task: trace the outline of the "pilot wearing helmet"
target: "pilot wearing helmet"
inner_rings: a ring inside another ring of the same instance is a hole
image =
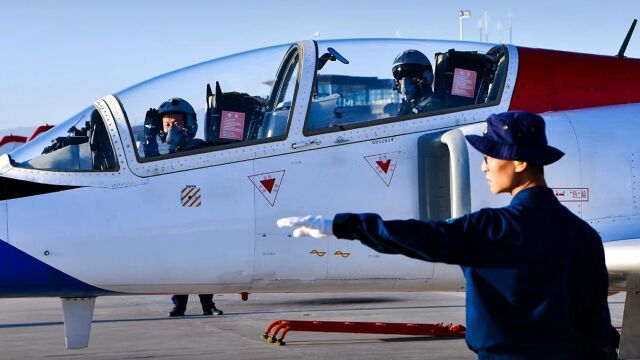
[[[403,52],[396,57],[393,63],[392,72],[395,79],[395,89],[404,96],[398,115],[416,114],[426,112],[442,109],[444,106],[441,100],[436,97],[432,90],[432,85],[434,80],[434,76],[431,64],[427,57],[421,51],[410,49]]]
[[[201,146],[204,142],[199,139],[194,139],[198,128],[196,114],[193,108],[186,100],[177,97],[166,100],[159,106],[157,110],[152,108],[148,110],[146,114],[144,127],[145,139],[143,147],[145,156],[148,157],[159,155],[157,137],[164,143],[168,145],[169,153],[193,149]]]

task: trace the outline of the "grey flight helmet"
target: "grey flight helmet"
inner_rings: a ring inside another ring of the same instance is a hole
[[[165,101],[159,106],[158,111],[161,119],[163,115],[168,114],[177,113],[185,115],[185,124],[186,134],[189,139],[193,139],[197,133],[198,127],[195,110],[187,101],[181,98],[175,97],[176,98],[171,98]],[[166,134],[161,134],[160,137],[166,137]]]
[[[430,87],[432,86],[434,80],[433,69],[429,59],[420,51],[413,49],[408,49],[397,56],[394,61],[392,67],[392,72],[396,81],[406,77],[417,77],[426,80],[426,84]]]

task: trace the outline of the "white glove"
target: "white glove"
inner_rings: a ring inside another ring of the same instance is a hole
[[[305,217],[295,217],[281,218],[277,220],[277,226],[280,228],[291,227],[295,228],[293,232],[293,237],[311,236],[315,238],[321,238],[327,236],[333,235],[333,219],[325,219],[321,216],[317,216],[313,217],[309,215]]]

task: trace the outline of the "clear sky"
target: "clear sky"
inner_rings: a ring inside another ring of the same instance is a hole
[[[465,23],[465,40],[480,41],[480,20],[486,10],[488,16],[489,42],[509,42],[507,11],[512,11],[513,43],[517,45],[603,54],[616,54],[633,19],[640,17],[640,0],[567,0],[506,1],[502,0],[467,1],[369,0],[364,1],[334,0],[313,1],[289,0],[258,1],[254,0],[215,1],[115,0],[107,1],[51,0],[0,0],[0,129],[60,122],[81,110],[97,99],[154,76],[199,62],[246,50],[312,38],[318,32],[320,39],[386,37],[458,39],[459,29],[457,11],[468,8],[473,15]],[[627,56],[640,57],[640,25],[627,50]]]

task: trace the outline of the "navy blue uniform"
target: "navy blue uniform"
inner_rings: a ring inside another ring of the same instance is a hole
[[[507,207],[492,209],[487,208],[449,221],[422,222],[417,220],[383,221],[377,214],[339,214],[334,217],[333,232],[339,238],[356,239],[380,253],[399,254],[427,261],[460,264],[466,280],[467,345],[483,359],[606,359],[609,345],[610,317],[607,301],[608,277],[601,240],[596,231],[562,205],[548,187],[535,187],[518,192]]]

